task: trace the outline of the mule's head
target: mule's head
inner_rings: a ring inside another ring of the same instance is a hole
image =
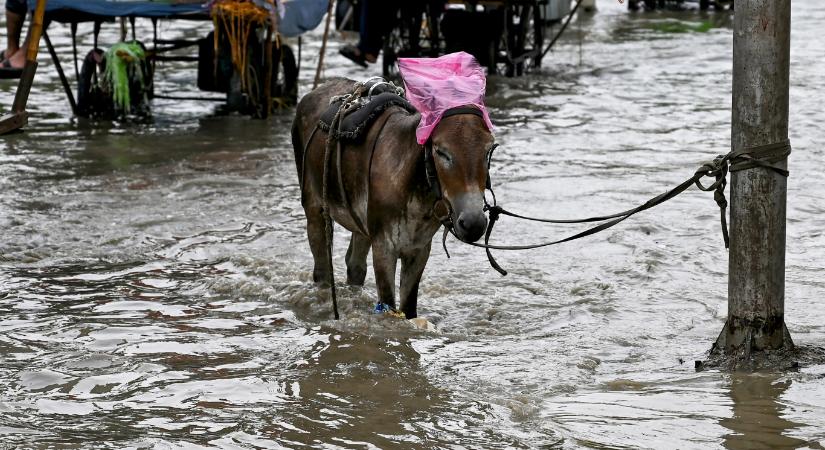
[[[432,156],[443,198],[450,207],[451,220],[456,234],[463,241],[474,242],[483,236],[488,221],[484,213],[484,193],[488,174],[487,153],[494,143],[494,137],[479,114],[463,113],[444,117],[438,124],[430,138]]]

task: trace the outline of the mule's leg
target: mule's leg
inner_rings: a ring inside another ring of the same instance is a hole
[[[395,287],[395,278],[398,256],[394,246],[389,239],[382,237],[372,240],[373,264],[379,300],[383,303],[388,305],[394,309],[396,304],[394,295]]]
[[[307,220],[307,235],[314,261],[313,280],[315,282],[329,285],[331,281],[331,257],[326,237],[325,218],[320,206],[316,207],[305,207],[305,213]]]
[[[400,289],[400,301],[401,311],[404,312],[407,319],[411,319],[417,317],[417,303],[419,284],[431,250],[431,246],[429,243],[424,247],[416,249],[407,254],[402,254],[401,260],[402,264],[401,270]]]
[[[353,232],[346,255],[347,275],[347,282],[349,285],[362,286],[365,280],[367,268],[366,259],[370,249],[370,243],[367,237],[359,233]]]

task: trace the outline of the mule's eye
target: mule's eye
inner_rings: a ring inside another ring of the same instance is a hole
[[[452,159],[450,155],[445,151],[439,148],[437,149],[436,150],[436,154],[447,162],[451,162]]]

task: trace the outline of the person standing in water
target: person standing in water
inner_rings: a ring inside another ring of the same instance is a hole
[[[375,63],[383,45],[385,37],[389,34],[396,20],[400,4],[399,0],[360,0],[360,21],[359,42],[355,45],[347,45],[339,49],[339,53],[357,64],[365,68],[370,64]]]
[[[20,40],[23,26],[28,9],[27,0],[6,0],[6,18],[7,42],[5,50],[0,51],[0,78],[18,78],[22,75],[22,70],[25,64],[25,51],[21,50]]]

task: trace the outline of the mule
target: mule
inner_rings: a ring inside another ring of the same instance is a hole
[[[346,254],[347,284],[363,285],[366,275],[368,254],[371,249],[379,301],[395,309],[395,276],[399,259],[401,263],[400,290],[400,310],[409,319],[416,317],[419,284],[430,254],[433,237],[445,220],[461,240],[475,243],[484,233],[488,222],[484,212],[484,191],[487,178],[486,152],[494,144],[494,138],[479,115],[463,113],[443,117],[424,147],[416,142],[416,131],[420,116],[396,106],[387,109],[377,119],[361,141],[344,143],[332,158],[327,178],[328,210],[332,219],[352,233]],[[314,261],[313,281],[324,284],[332,281],[330,254],[326,239],[323,209],[324,158],[327,134],[316,127],[332,97],[352,92],[355,84],[352,80],[338,79],[327,82],[305,96],[298,104],[292,130],[292,139],[307,225],[307,234]],[[424,152],[429,152],[436,174],[428,179]],[[437,178],[438,189],[433,189],[433,178]]]

